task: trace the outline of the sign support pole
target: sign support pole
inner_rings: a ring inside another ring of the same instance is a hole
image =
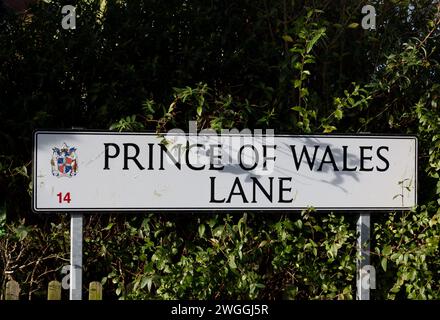
[[[375,276],[375,274],[369,274],[370,268],[370,212],[365,213],[361,212],[357,221],[357,232],[358,236],[357,243],[357,259],[356,263],[357,267],[356,284],[356,300],[370,300],[370,287],[371,281],[376,281],[369,276]]]
[[[71,238],[70,249],[70,279],[69,294],[70,300],[82,300],[82,263],[83,225],[83,213],[71,213],[71,223],[70,234]]]

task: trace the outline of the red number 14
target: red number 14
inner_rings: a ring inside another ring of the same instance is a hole
[[[70,203],[71,201],[70,192],[67,192],[64,196],[63,198],[63,194],[61,192],[57,194],[58,198],[58,202],[60,203],[65,202]]]

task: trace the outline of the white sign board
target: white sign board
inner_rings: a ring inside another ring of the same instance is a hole
[[[408,136],[337,135],[275,136],[228,134],[224,135],[206,134],[166,134],[163,138],[151,133],[86,132],[69,131],[36,131],[34,136],[33,187],[33,210],[37,212],[66,212],[168,210],[298,210],[310,207],[320,210],[397,210],[410,209],[417,204],[417,138]]]

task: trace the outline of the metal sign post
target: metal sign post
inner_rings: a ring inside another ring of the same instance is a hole
[[[360,213],[357,223],[357,231],[358,235],[357,244],[357,275],[356,288],[357,286],[356,299],[359,300],[370,300],[370,288],[375,288],[371,285],[374,280],[375,274],[372,274],[372,269],[370,265],[370,213]]]
[[[70,279],[69,294],[70,300],[82,300],[82,256],[83,218],[83,214],[79,213],[71,213],[71,226],[70,233],[71,237],[70,252]]]

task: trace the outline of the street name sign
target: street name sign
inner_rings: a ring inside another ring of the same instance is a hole
[[[35,212],[171,211],[230,210],[300,210],[311,207],[320,210],[376,211],[381,210],[409,210],[417,204],[417,138],[412,136],[350,135],[274,135],[227,133],[219,135],[212,133],[169,133],[159,136],[153,133],[127,133],[92,131],[35,131],[34,136],[33,177],[33,194],[32,207]]]

